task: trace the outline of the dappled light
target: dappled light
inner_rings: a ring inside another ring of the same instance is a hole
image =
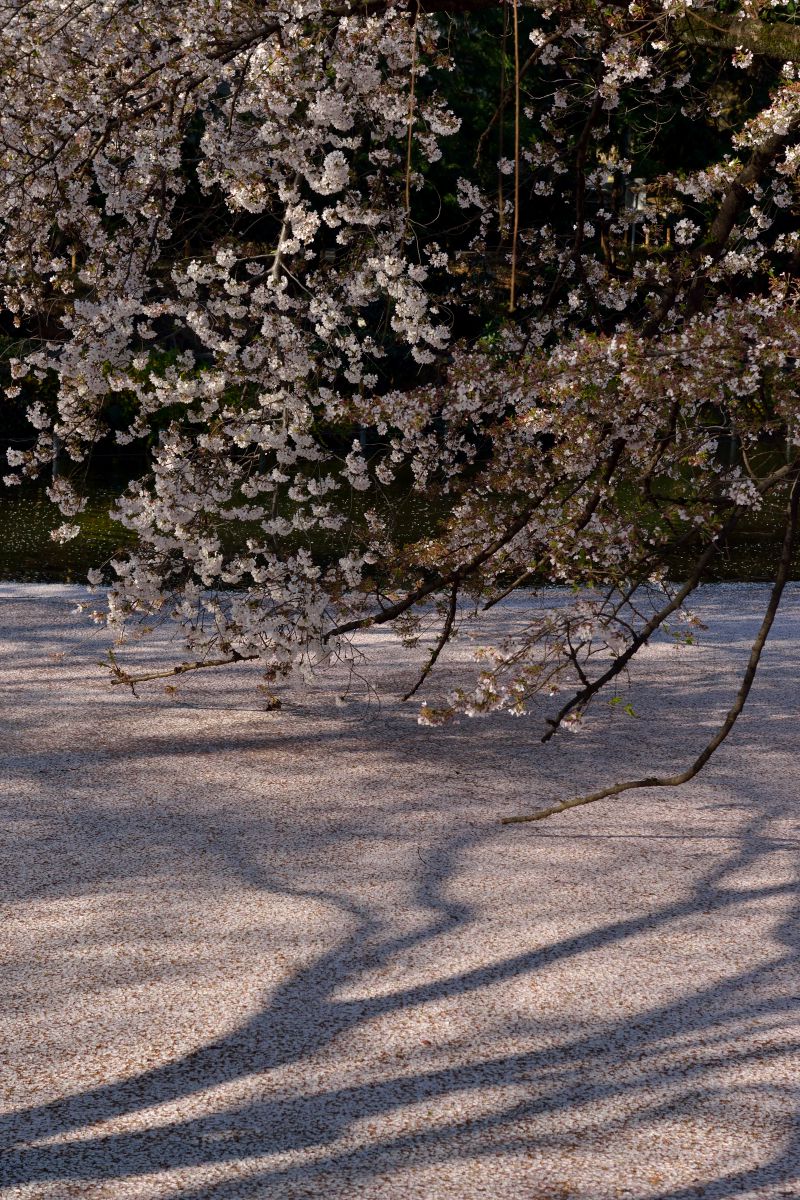
[[[540,746],[535,720],[499,717],[426,731],[404,718],[397,694],[419,658],[385,633],[366,634],[395,689],[336,709],[323,694],[285,695],[282,710],[257,712],[247,682],[234,672],[170,698],[154,683],[139,701],[92,676],[96,638],[70,618],[65,589],[4,591],[8,618],[36,631],[27,659],[3,669],[15,719],[9,727],[3,804],[6,986],[2,1013],[8,1054],[0,1180],[12,1196],[109,1198],[420,1197],[467,1195],[597,1197],[625,1194],[646,1200],[789,1196],[798,1187],[797,1072],[800,1032],[797,998],[798,825],[792,728],[773,717],[794,684],[793,630],[800,593],[792,588],[752,704],[708,775],[681,793],[644,793],[529,829],[502,829],[498,816],[646,763],[671,766],[704,739],[697,715],[726,705],[764,589],[706,589],[697,608],[724,628],[695,647],[656,644],[630,681],[636,719],[609,707],[584,737]],[[666,710],[665,670],[673,676]]]

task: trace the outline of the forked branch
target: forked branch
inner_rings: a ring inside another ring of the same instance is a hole
[[[137,684],[160,679],[169,679],[189,672],[227,666],[256,659],[258,654],[242,654],[233,649],[228,657],[185,662],[168,669],[135,675],[128,672],[119,664],[113,651],[107,652],[111,664],[112,684],[130,687],[133,696],[137,695],[135,688]],[[107,665],[101,661],[101,665]]]

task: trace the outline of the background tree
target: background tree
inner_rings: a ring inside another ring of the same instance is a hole
[[[683,776],[632,781],[568,803],[581,803],[633,786],[681,782],[701,768],[741,711],[790,568],[797,521],[797,179],[800,96],[793,6],[699,3],[433,3],[405,6],[194,0],[180,11],[160,0],[76,3],[18,0],[3,5],[0,153],[3,306],[22,349],[11,357],[10,401],[31,387],[35,447],[10,452],[10,482],[42,472],[58,448],[78,469],[113,419],[118,444],[153,439],[147,469],[117,502],[116,515],[137,537],[133,552],[112,562],[107,620],[115,635],[163,617],[181,626],[188,657],[159,675],[258,659],[268,681],[351,654],[347,637],[365,626],[394,623],[408,638],[433,606],[441,625],[425,676],[466,611],[489,608],[516,587],[559,581],[576,587],[575,603],[539,616],[485,655],[472,687],[420,712],[426,723],[497,710],[521,713],[538,695],[559,696],[544,737],[579,722],[587,707],[668,619],[676,618],[742,514],[777,496],[786,506],[786,530],[771,598],[742,688],[721,731]],[[73,472],[62,472],[49,488],[65,517],[58,536],[74,537],[83,501]],[[426,515],[413,531],[397,523],[398,497],[411,491]],[[133,686],[138,681],[112,656],[115,679]]]

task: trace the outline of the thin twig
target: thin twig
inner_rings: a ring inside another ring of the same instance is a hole
[[[473,166],[477,167],[482,156],[484,144],[494,126],[503,117],[508,100],[506,93],[502,89],[501,99],[490,120],[478,139],[475,158]],[[520,67],[520,78],[524,77],[527,72],[538,60],[545,49],[558,40],[563,30],[559,29],[543,40],[534,50]],[[507,20],[507,10],[504,4],[504,21]]]

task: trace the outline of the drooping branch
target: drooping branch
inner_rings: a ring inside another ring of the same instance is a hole
[[[698,587],[720,546],[733,531],[741,514],[735,511],[698,558],[683,584],[668,603],[655,613],[631,641],[625,651],[617,657],[607,670],[589,684],[582,687],[566,702],[555,716],[546,720],[550,727],[541,740],[546,743],[553,737],[569,713],[585,708],[591,699],[624,670],[632,659],[671,615],[680,608],[689,595]],[[762,481],[757,489],[762,495],[797,467],[794,463],[781,468]]]
[[[653,635],[673,613],[677,611],[699,584],[718,547],[718,539],[714,539],[698,559],[690,575],[668,603],[658,610],[631,641],[623,653],[616,657],[610,667],[593,681],[585,685],[565,703],[555,716],[547,719],[546,723],[550,727],[541,739],[544,744],[551,740],[571,712],[584,709],[591,699],[624,670],[632,659],[649,641]],[[732,532],[738,519],[738,513],[734,513],[718,536],[723,537]]]
[[[578,534],[586,527],[599,506],[605,489],[613,476],[626,445],[624,438],[616,438],[602,472],[601,479],[574,526],[574,533]],[[488,611],[515,591],[535,579],[537,564],[523,572],[497,595],[491,598],[483,607],[484,612]]]
[[[421,601],[453,585],[457,586],[474,574],[512,541],[529,523],[542,502],[555,491],[557,485],[555,481],[538,497],[536,503],[527,507],[494,539],[470,559],[451,570],[441,573],[410,591],[394,604],[381,608],[379,613],[347,621],[335,626],[322,635],[322,640],[325,644],[331,639],[356,630],[388,623],[405,613]],[[593,472],[576,480],[566,500],[575,495],[591,476]]]
[[[397,618],[423,600],[450,585],[457,585],[480,568],[509,543],[531,520],[533,509],[525,509],[498,537],[466,563],[416,588],[394,604],[382,609],[380,613],[347,621],[332,628],[323,635],[322,641],[327,642],[332,638],[360,629],[387,623]]]
[[[535,822],[569,809],[587,805],[631,790],[652,787],[667,787],[680,786],[690,781],[700,772],[732,730],[747,701],[764,649],[788,579],[796,540],[800,502],[800,477],[796,476],[790,495],[783,544],[777,572],[763,620],[751,648],[747,666],[733,703],[719,729],[688,768],[682,772],[669,776],[653,776],[622,782],[554,805],[538,813],[503,818],[500,823],[506,825]]]

